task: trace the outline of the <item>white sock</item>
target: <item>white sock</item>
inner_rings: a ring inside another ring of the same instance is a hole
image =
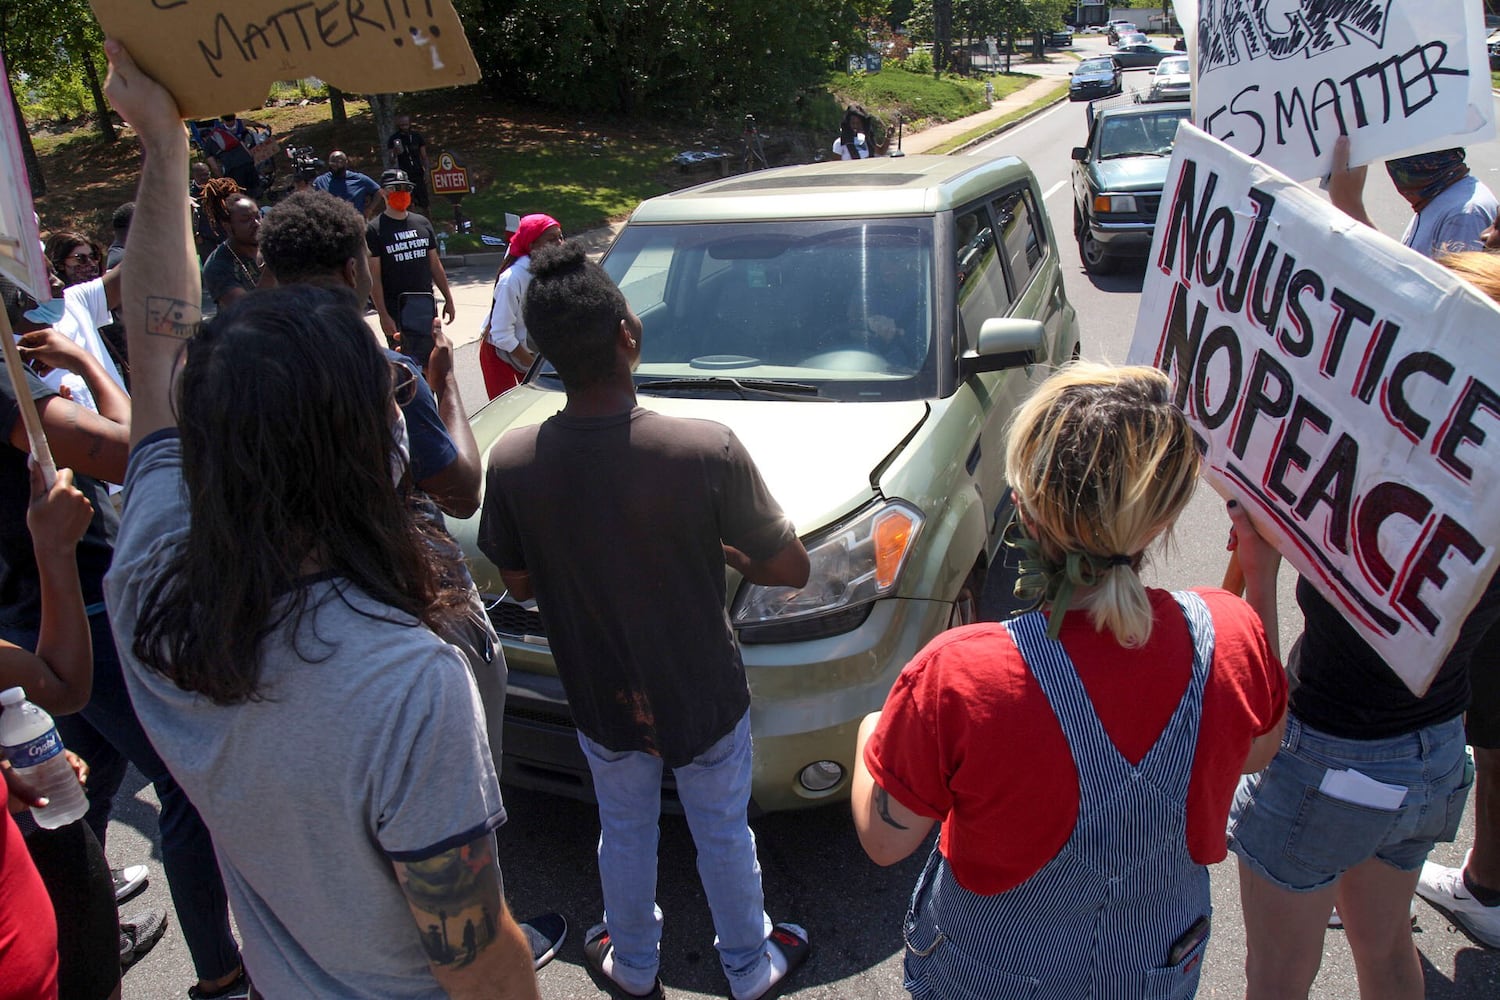
[[[732,988],[731,993],[735,1000],[757,1000],[784,978],[788,971],[787,958],[781,948],[768,938],[765,951],[768,961],[764,967],[766,971],[756,981],[756,985],[744,991]],[[806,932],[799,925],[786,924],[786,928],[805,940]]]

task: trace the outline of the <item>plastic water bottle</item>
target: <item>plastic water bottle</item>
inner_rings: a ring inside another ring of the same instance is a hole
[[[45,808],[31,807],[35,820],[43,828],[54,829],[80,819],[88,810],[88,802],[76,775],[63,752],[64,747],[51,716],[44,710],[26,700],[24,688],[12,687],[0,692],[0,746],[14,769],[51,803]]]

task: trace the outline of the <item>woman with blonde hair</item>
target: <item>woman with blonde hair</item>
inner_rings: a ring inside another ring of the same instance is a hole
[[[869,715],[860,729],[852,805],[861,843],[875,862],[888,866],[912,854],[938,821],[942,832],[915,889],[905,923],[905,986],[916,997],[1191,996],[1196,989],[1211,913],[1207,866],[1225,858],[1224,823],[1239,774],[1262,767],[1279,742],[1287,690],[1276,647],[1275,580],[1279,559],[1238,506],[1231,506],[1250,602],[1216,589],[1171,593],[1144,586],[1139,573],[1146,550],[1170,530],[1196,488],[1200,459],[1184,415],[1173,403],[1169,379],[1157,369],[1077,363],[1052,376],[1017,412],[1008,436],[1007,471],[1017,510],[1010,541],[1024,553],[1018,594],[1037,598],[1037,609],[1004,623],[982,623],[948,631],[930,642],[900,674],[882,712]]]

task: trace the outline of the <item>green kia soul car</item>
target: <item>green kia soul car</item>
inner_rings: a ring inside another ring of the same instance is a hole
[[[882,704],[900,669],[939,631],[974,619],[987,571],[1000,559],[1001,534],[1010,514],[1002,438],[1011,412],[1053,368],[1079,352],[1076,316],[1065,295],[1054,236],[1033,173],[1017,158],[911,156],[782,168],[728,178],[646,201],[634,213],[602,261],[644,323],[641,360],[635,378],[640,405],[671,415],[713,419],[734,429],[810,551],[811,579],[801,590],[751,585],[729,572],[727,614],[738,638],[752,693],[753,806],[762,812],[803,808],[847,797],[859,721]],[[449,524],[466,551],[505,648],[509,672],[503,780],[514,785],[591,798],[590,778],[535,605],[513,601],[475,543],[479,516]],[[566,402],[557,374],[540,361],[521,385],[478,412],[472,426],[483,452],[510,428],[542,422]],[[668,773],[663,806],[675,805]]]

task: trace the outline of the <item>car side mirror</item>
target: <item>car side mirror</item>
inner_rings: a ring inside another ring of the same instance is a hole
[[[964,378],[974,373],[1000,371],[1035,364],[1043,349],[1046,338],[1046,327],[1038,320],[1015,318],[990,318],[981,325],[977,345],[972,351],[966,352],[960,360],[961,373]]]
[[[1088,151],[1087,147],[1073,147],[1071,154],[1071,160],[1083,162],[1088,160]]]

